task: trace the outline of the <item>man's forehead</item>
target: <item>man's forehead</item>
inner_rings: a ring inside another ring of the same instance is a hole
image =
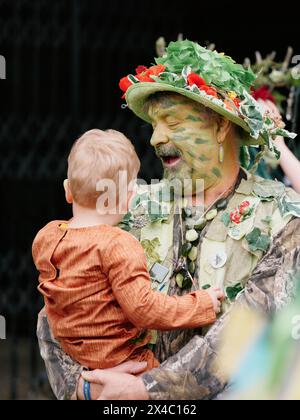
[[[158,115],[165,114],[180,112],[183,107],[194,107],[196,110],[196,104],[190,99],[178,94],[168,94],[166,95],[162,94],[149,100],[149,105],[148,112],[150,117],[154,117]]]

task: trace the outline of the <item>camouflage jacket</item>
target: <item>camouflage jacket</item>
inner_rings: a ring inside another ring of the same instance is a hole
[[[231,317],[229,310],[204,337],[202,330],[183,330],[167,332],[159,332],[154,352],[156,356],[163,364],[158,368],[144,375],[143,380],[152,399],[206,399],[215,397],[225,388],[226,382],[216,367],[217,353],[217,347],[224,323]],[[298,244],[300,247],[300,220],[296,219],[289,222],[287,226],[273,239],[269,251],[256,267],[249,280],[245,291],[238,299],[237,304],[243,304],[258,307],[265,311],[272,311],[284,304],[291,294],[287,274],[281,269],[282,265],[286,266],[293,270],[298,261]],[[76,393],[76,385],[83,369],[60,349],[59,343],[52,336],[44,309],[39,316],[37,333],[42,357],[45,362],[50,383],[55,394],[58,399],[72,399]],[[180,252],[182,233],[180,229],[179,216],[175,214],[173,226],[173,257],[176,261]],[[170,280],[169,295],[188,293],[190,289],[184,291],[177,286],[174,276]],[[143,223],[143,217],[138,217],[132,231],[138,239]],[[199,244],[199,251],[210,227],[210,222],[201,233]],[[201,276],[199,264],[194,278]]]

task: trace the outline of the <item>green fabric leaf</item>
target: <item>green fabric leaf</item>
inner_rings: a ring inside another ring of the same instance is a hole
[[[268,216],[264,219],[262,219],[262,223],[263,222],[267,224],[270,224],[272,221],[272,217],[270,216]]]
[[[281,197],[285,190],[285,186],[282,183],[276,182],[270,180],[266,180],[262,183],[254,183],[253,189],[253,193],[264,201],[271,201],[275,198]]]
[[[266,252],[270,245],[271,241],[270,237],[266,235],[263,235],[260,229],[258,228],[254,228],[250,234],[249,234],[245,237],[249,245],[249,247],[252,252],[261,251]]]
[[[165,56],[155,59],[156,63],[165,65],[169,72],[181,75],[183,70],[186,66],[190,66],[192,72],[195,72],[205,79],[208,84],[213,84],[218,87],[227,91],[235,91],[238,95],[242,95],[244,89],[249,90],[256,77],[251,69],[246,69],[241,65],[237,64],[230,57],[220,54],[216,51],[210,51],[191,41],[186,40],[184,41],[171,42],[167,48]]]
[[[239,283],[234,286],[227,287],[226,290],[226,295],[228,299],[232,302],[235,300],[239,293],[241,293],[244,289],[244,288],[241,283]]]
[[[230,217],[230,213],[226,212],[221,216],[221,219],[225,226],[227,227],[229,226],[231,221]]]
[[[244,99],[240,107],[240,112],[243,116],[249,127],[251,131],[251,136],[256,139],[258,138],[260,133],[264,126],[263,116],[258,105],[257,101],[246,91],[243,92]]]
[[[248,169],[250,165],[251,161],[251,155],[250,157],[249,147],[247,146],[242,146],[241,149],[240,154],[240,158],[241,166],[246,169]]]
[[[272,130],[271,134],[275,136],[282,136],[290,139],[294,139],[298,136],[297,135],[296,133],[293,133],[281,128],[277,128],[273,130]]]
[[[290,215],[292,215],[296,217],[300,217],[300,202],[291,202],[287,200],[287,196],[284,194],[283,196],[278,199],[278,204],[280,212],[282,216],[282,217],[286,217]]]
[[[148,262],[151,264],[157,263],[161,263],[162,262],[158,253],[156,250],[160,246],[160,242],[159,238],[156,238],[152,240],[143,240],[141,243],[142,247],[143,247],[147,257]]]
[[[130,232],[131,231],[131,227],[130,226],[126,224],[120,223],[118,226],[119,228],[127,232]]]

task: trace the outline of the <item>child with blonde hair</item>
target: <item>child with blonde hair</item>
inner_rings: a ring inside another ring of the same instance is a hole
[[[74,145],[68,158],[68,178],[64,184],[67,202],[73,205],[73,218],[69,221],[53,221],[41,230],[36,237],[33,244],[33,258],[39,273],[39,290],[44,296],[47,315],[53,334],[67,353],[80,364],[90,369],[109,368],[130,360],[147,362],[147,370],[159,365],[148,345],[150,340],[148,329],[166,330],[200,327],[214,322],[223,296],[219,288],[208,291],[201,290],[181,297],[168,296],[152,290],[144,251],[137,239],[117,227],[128,210],[130,201],[134,194],[134,186],[140,167],[140,162],[130,141],[121,133],[111,130],[106,131],[92,130],[83,135]]]

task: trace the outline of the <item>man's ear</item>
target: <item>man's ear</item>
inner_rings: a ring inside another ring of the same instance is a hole
[[[65,179],[63,185],[64,185],[65,195],[67,203],[72,204],[73,202],[73,198],[70,188],[69,184],[69,180],[67,179]]]
[[[231,121],[225,118],[221,117],[220,117],[218,121],[217,138],[218,143],[220,144],[224,142],[228,134],[232,127],[232,125]]]

